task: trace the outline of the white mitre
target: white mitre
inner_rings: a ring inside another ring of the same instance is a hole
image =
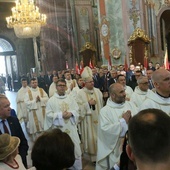
[[[92,79],[93,75],[92,76],[92,71],[90,67],[86,66],[86,68],[85,66],[81,74],[82,79],[86,82],[87,81],[90,79]]]

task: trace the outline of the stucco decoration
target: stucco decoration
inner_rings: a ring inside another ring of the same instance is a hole
[[[80,53],[85,52],[83,51],[90,50],[96,52],[96,48],[94,46],[91,42],[86,42],[86,44],[81,48]]]
[[[145,31],[139,28],[136,28],[133,33],[130,37],[128,41],[128,45],[132,43],[134,41],[139,38],[141,39],[146,43],[150,43],[151,41],[147,35],[146,36]]]
[[[136,8],[136,0],[132,0],[131,3],[132,7],[129,11],[129,17],[131,21],[132,19],[134,29],[136,29],[138,21],[140,20],[140,13],[139,9]]]
[[[101,38],[104,43],[105,44],[109,42],[110,34],[110,25],[107,19],[104,17],[101,22],[100,27],[100,32]]]
[[[170,0],[164,0],[165,5],[170,6]]]
[[[121,52],[117,47],[113,49],[111,53],[112,57],[115,59],[119,59],[121,55]]]

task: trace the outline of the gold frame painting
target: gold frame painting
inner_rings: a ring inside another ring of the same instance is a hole
[[[117,47],[113,49],[111,53],[112,57],[115,59],[119,59],[121,55],[121,52]]]
[[[110,25],[107,19],[104,17],[101,22],[100,27],[100,35],[103,42],[105,44],[109,42],[110,34]]]

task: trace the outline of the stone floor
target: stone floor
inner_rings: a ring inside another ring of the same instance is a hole
[[[26,131],[24,124],[21,124],[22,127],[26,137],[28,141],[29,147],[28,156],[27,158],[28,162],[28,166],[31,167],[31,156],[30,158],[31,153],[31,149],[33,144],[30,139],[29,136]],[[11,104],[11,108],[15,109],[16,111],[16,94],[17,94],[16,92],[6,91],[6,95],[8,98]],[[82,159],[83,166],[83,170],[95,170],[95,165],[89,161],[87,156],[83,156]]]

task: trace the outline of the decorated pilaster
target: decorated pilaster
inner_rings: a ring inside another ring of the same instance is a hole
[[[100,24],[100,34],[102,42],[101,46],[102,48],[102,57],[104,61],[109,60],[110,50],[109,42],[110,36],[110,25],[108,20],[106,16],[106,11],[105,2],[107,1],[103,0],[99,0],[99,8]]]

